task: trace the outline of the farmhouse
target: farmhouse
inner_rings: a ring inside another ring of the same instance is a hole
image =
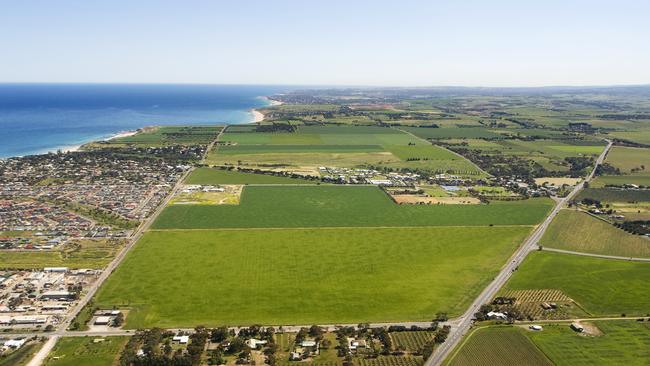
[[[487,317],[491,319],[503,319],[503,320],[507,319],[507,315],[504,313],[491,311],[487,313]]]
[[[348,347],[351,351],[355,351],[359,349],[364,349],[368,346],[367,345],[366,341],[362,339],[348,338]]]

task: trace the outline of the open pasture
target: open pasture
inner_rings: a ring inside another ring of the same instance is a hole
[[[586,188],[580,192],[577,198],[579,200],[586,198],[594,199],[606,203],[619,202],[628,203],[650,201],[650,190],[613,189],[603,188]]]
[[[600,336],[587,336],[579,334],[572,330],[567,323],[557,324],[545,324],[542,332],[526,332],[527,336],[548,356],[555,365],[564,365],[568,366],[581,365],[598,365],[609,366],[622,365],[637,366],[648,365],[650,358],[650,325],[646,322],[639,322],[632,320],[593,321],[593,323],[604,333]]]
[[[366,164],[381,165],[391,163],[401,163],[401,160],[388,152],[348,152],[344,153],[336,152],[322,152],[318,153],[304,152],[278,153],[245,154],[235,155],[221,155],[216,151],[212,151],[207,158],[208,163],[218,165],[222,165],[226,164],[265,168],[270,167],[284,167],[290,170],[302,168],[315,168],[320,166],[353,167],[361,166]]]
[[[257,154],[298,153],[352,153],[375,152],[381,152],[385,151],[381,146],[377,145],[226,145],[224,146],[219,146],[216,153],[220,155],[234,155]]]
[[[511,290],[555,289],[560,290],[571,298],[587,312],[595,316],[619,316],[624,313],[629,316],[636,315],[644,315],[650,312],[650,299],[647,295],[648,283],[650,279],[650,263],[596,258],[548,252],[532,252],[504,287],[504,291]]]
[[[460,128],[454,127],[438,128],[416,127],[402,127],[401,129],[424,139],[447,139],[470,138],[475,139],[479,138],[494,139],[502,138],[503,136],[498,133],[482,127],[472,127]]]
[[[112,366],[117,364],[121,351],[128,341],[128,337],[65,337],[60,339],[57,343],[46,359],[44,366]],[[97,339],[103,339],[103,341],[94,342]]]
[[[581,252],[630,257],[650,257],[650,241],[640,236],[631,234],[608,223],[591,216],[586,213],[573,210],[562,210],[551,224],[540,242],[541,246]]]
[[[590,187],[595,188],[601,188],[609,185],[612,186],[622,186],[628,184],[635,184],[641,186],[650,187],[650,175],[643,176],[637,175],[612,175],[608,176],[599,176],[590,183]]]
[[[178,205],[167,207],[153,224],[154,229],[197,229],[263,227],[358,227],[385,226],[389,227],[412,226],[441,226],[534,225],[543,219],[552,206],[552,201],[548,199],[533,199],[509,202],[493,202],[489,204],[471,205],[396,205],[385,192],[374,186],[301,186],[297,187],[281,186],[248,186],[243,189],[240,206],[210,206]]]
[[[191,327],[196,325],[303,324],[351,323],[385,321],[430,320],[437,311],[444,311],[453,316],[460,314],[490,280],[528,233],[529,227],[430,227],[426,228],[365,228],[241,230],[151,231],[145,235],[99,291],[95,301],[96,305],[109,308],[114,305],[132,308],[127,319],[127,328],[152,327]]]
[[[479,328],[470,333],[465,341],[455,353],[451,355],[446,365],[451,366],[492,366],[497,365],[510,366],[537,366],[554,365],[524,333],[525,331],[516,327],[488,327],[486,328]]]
[[[315,181],[263,174],[246,173],[233,170],[228,170],[213,168],[197,168],[190,173],[185,182],[187,184],[212,185],[227,184],[315,184]]]
[[[650,175],[650,149],[618,146],[614,146],[608,154],[607,157],[606,162],[615,167],[620,169],[622,174],[628,174],[646,176]]]
[[[134,135],[114,139],[107,142],[110,144],[137,145],[151,146],[168,145],[173,144],[194,145],[207,144],[214,140],[223,127],[221,126],[162,126],[158,127],[151,127],[143,129]]]

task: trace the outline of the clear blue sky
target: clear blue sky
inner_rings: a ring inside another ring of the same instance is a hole
[[[525,0],[363,1],[348,0],[308,1],[186,0],[182,1],[0,0],[0,82],[110,82],[377,85],[455,85],[486,86],[650,84],[650,0],[559,0],[529,1]]]

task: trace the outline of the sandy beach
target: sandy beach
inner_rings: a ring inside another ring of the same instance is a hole
[[[116,134],[108,138],[104,139],[104,141],[107,141],[119,138],[127,137],[132,136],[138,133],[137,129],[136,131],[123,131]]]
[[[260,122],[264,120],[264,114],[254,109],[250,111],[252,112],[253,117],[253,121],[251,122],[255,123]]]

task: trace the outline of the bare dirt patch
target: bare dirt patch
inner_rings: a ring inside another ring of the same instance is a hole
[[[392,196],[396,203],[401,204],[424,204],[428,205],[435,204],[453,204],[457,205],[476,204],[480,204],[480,199],[473,197],[435,197],[416,195],[412,195],[406,194],[404,195],[396,195]]]
[[[595,324],[588,322],[581,322],[579,323],[583,326],[584,330],[580,333],[578,334],[585,336],[596,337],[603,336],[604,334]]]

